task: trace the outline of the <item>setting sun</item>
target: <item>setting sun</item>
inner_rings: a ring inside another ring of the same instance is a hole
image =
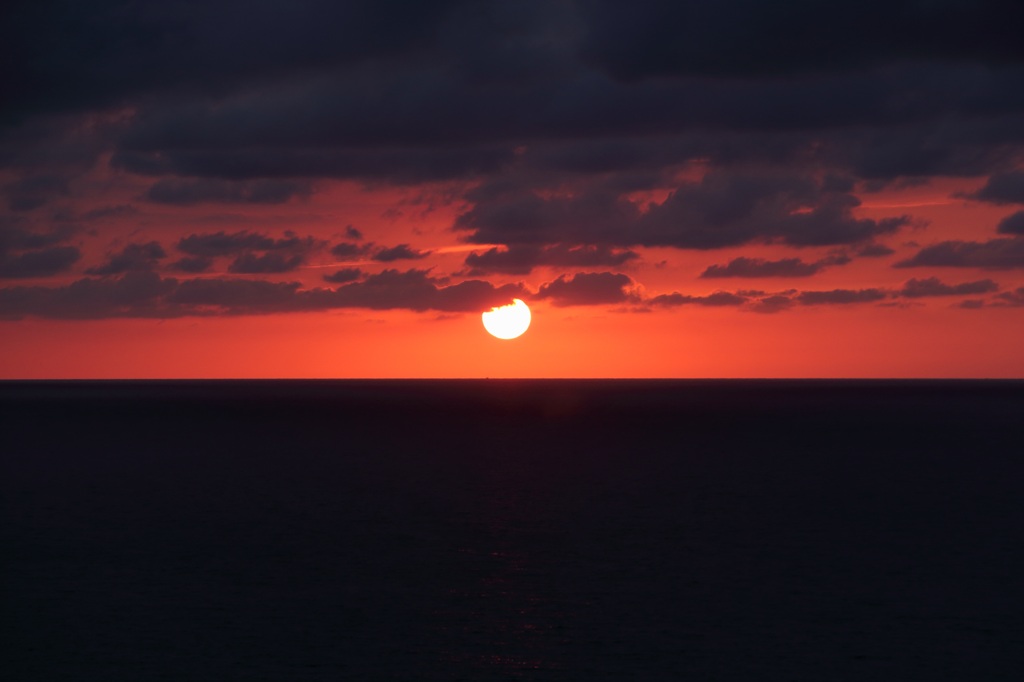
[[[488,333],[498,338],[507,340],[519,337],[527,330],[531,322],[531,313],[529,308],[521,299],[514,299],[511,304],[493,308],[489,311],[482,314],[483,324]]]

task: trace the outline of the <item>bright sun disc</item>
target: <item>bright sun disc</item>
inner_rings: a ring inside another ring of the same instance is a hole
[[[521,336],[528,328],[531,321],[531,313],[529,308],[521,299],[514,299],[511,304],[493,308],[489,311],[482,314],[483,325],[488,333],[500,339],[511,339]]]

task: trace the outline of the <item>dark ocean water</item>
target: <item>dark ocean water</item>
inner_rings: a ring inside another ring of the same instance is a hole
[[[0,383],[0,668],[9,680],[790,680],[1018,680],[1024,658],[1024,382],[549,381]]]

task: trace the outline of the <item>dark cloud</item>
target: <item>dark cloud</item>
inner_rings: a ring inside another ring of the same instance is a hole
[[[143,244],[128,244],[121,251],[108,255],[108,260],[103,264],[86,270],[87,274],[106,276],[125,273],[131,271],[151,270],[155,268],[159,259],[165,258],[167,254],[159,243],[154,241]]]
[[[171,279],[163,279],[155,273],[147,271],[126,272],[121,278],[82,279],[62,287],[19,287],[0,288],[0,318],[15,319],[31,316],[64,319],[90,319],[112,317],[162,317],[168,315],[160,304],[163,296],[175,290],[178,281]]]
[[[394,247],[378,249],[373,255],[372,259],[379,262],[391,262],[399,260],[415,260],[422,259],[428,256],[432,252],[426,251],[419,251],[413,248],[408,244],[400,244]]]
[[[171,264],[171,269],[189,273],[200,273],[208,271],[213,266],[213,259],[205,256],[196,256],[192,257],[184,257]]]
[[[1017,30],[1024,21],[1024,12],[1018,4],[1004,0],[935,2],[869,0],[858,5],[859,12],[846,12],[838,5],[807,0],[798,0],[779,5],[766,5],[756,0],[728,0],[712,3],[651,1],[625,6],[612,0],[585,0],[579,4],[587,29],[582,51],[587,60],[621,79],[634,80],[656,76],[673,77],[709,75],[735,77],[776,76],[869,67],[884,62],[911,58],[922,59],[976,61],[998,64],[1020,62],[1024,57]]]
[[[476,188],[466,196],[475,205],[457,219],[456,229],[472,230],[471,241],[485,243],[548,243],[561,241],[708,249],[768,240],[800,246],[859,243],[880,234],[890,233],[909,222],[907,217],[876,220],[854,218],[851,210],[861,203],[851,194],[826,190],[823,183],[810,177],[786,174],[709,172],[700,182],[681,185],[664,201],[646,206],[646,210],[632,202],[598,191],[567,197],[542,197],[538,192],[517,190],[492,192],[490,187]]]
[[[152,199],[184,204],[199,201],[280,201],[305,191],[302,178],[339,177],[399,182],[492,176],[527,158],[528,172],[615,173],[604,181],[621,189],[643,187],[695,158],[717,167],[754,161],[772,164],[800,162],[848,183],[827,183],[829,192],[849,192],[849,174],[882,178],[934,172],[994,173],[1021,147],[1022,74],[1019,41],[1021,10],[1010,1],[873,4],[854,16],[842,5],[803,1],[768,10],[755,0],[714,3],[642,3],[636,6],[600,2],[436,3],[300,0],[293,3],[187,2],[176,11],[104,0],[83,7],[68,0],[39,0],[9,13],[0,42],[7,100],[0,124],[30,126],[45,112],[132,111],[97,129],[114,167],[161,178],[151,190]],[[6,144],[20,165],[33,160],[19,134]],[[263,184],[222,184],[229,179]]]
[[[1024,238],[998,238],[984,242],[964,241],[947,241],[923,248],[911,258],[895,263],[893,267],[912,267],[929,266],[952,267],[970,267],[999,269],[1024,267]]]
[[[671,294],[658,295],[648,301],[651,305],[670,307],[693,304],[712,307],[740,306],[750,299],[743,295],[726,292],[716,292],[706,296],[697,296],[685,295],[675,292]]]
[[[563,244],[542,247],[534,245],[515,245],[505,248],[493,248],[481,253],[470,253],[465,260],[471,274],[495,273],[518,274],[527,274],[537,267],[542,266],[579,268],[584,267],[619,266],[640,257],[635,251],[613,248],[603,245],[588,245],[574,246]]]
[[[830,305],[835,304],[839,305],[872,302],[876,302],[886,298],[886,293],[878,288],[860,289],[861,290],[838,289],[827,291],[803,291],[796,296],[796,300],[803,305]]]
[[[781,312],[790,308],[794,305],[794,301],[791,296],[784,294],[774,294],[759,299],[750,305],[749,309],[754,312],[766,314],[772,314]]]
[[[1003,173],[997,173],[990,176],[985,185],[973,194],[966,195],[970,198],[997,204],[1019,203],[1024,204],[1024,171],[1011,171]]]
[[[900,293],[901,296],[911,298],[937,296],[968,295],[975,295],[997,291],[999,287],[997,283],[990,279],[969,282],[953,285],[942,283],[936,276],[924,279],[912,279],[906,282]]]
[[[881,243],[871,243],[873,244],[868,244],[856,251],[856,255],[860,257],[882,257],[894,254],[895,250]]]
[[[975,199],[1005,203],[1021,202],[1024,99],[1023,6],[1010,0],[889,1],[850,7],[806,0],[783,4],[744,0],[707,3],[573,1],[501,3],[296,0],[290,3],[225,1],[173,4],[15,0],[0,22],[0,63],[4,64],[5,105],[0,113],[0,159],[8,207],[26,219],[84,220],[100,230],[104,219],[122,218],[136,209],[114,204],[75,216],[79,200],[97,187],[92,168],[146,176],[146,199],[172,205],[287,202],[311,193],[318,178],[352,178],[372,185],[458,179],[454,200],[466,203],[454,226],[472,243],[508,245],[466,257],[468,272],[526,273],[538,266],[615,271],[634,260],[633,246],[711,249],[749,244],[838,245],[863,258],[893,253],[874,240],[909,224],[909,218],[862,219],[854,192],[942,175],[989,177]],[[504,293],[481,281],[453,285],[423,270],[388,271],[313,290],[236,279],[187,285],[166,279],[171,292],[223,303],[185,303],[165,292],[137,309],[169,315],[209,308],[259,312],[355,305],[452,310]],[[323,243],[293,235],[280,238],[246,231],[186,236],[176,245],[183,255],[171,268],[206,273],[222,257],[234,273],[285,272],[299,266]],[[53,312],[78,295],[88,314],[133,314],[108,302],[125,287],[153,285],[142,271],[158,258],[123,252],[91,271],[108,275],[104,280],[81,280],[76,293],[19,286],[9,292]],[[897,266],[1024,267],[1024,237],[950,242],[927,247]],[[0,237],[14,244],[0,249],[0,271],[7,276],[38,276],[65,271],[78,259],[77,249],[39,234]],[[865,296],[864,291],[667,295],[658,305],[740,305],[767,313],[810,301]],[[556,303],[633,301],[628,276],[593,271],[551,281],[541,292]],[[805,276],[846,257],[816,261],[739,259],[709,268],[705,275]],[[372,257],[383,262],[426,255],[406,245],[382,249],[349,225],[331,253],[340,260]],[[999,223],[1002,235],[1024,235],[1017,213]]]
[[[182,175],[241,181],[264,178],[325,177],[341,179],[384,180],[399,184],[409,184],[493,174],[508,165],[514,159],[514,149],[506,146],[489,145],[482,148],[419,147],[368,149],[250,149],[170,149],[158,152],[123,150],[116,153],[111,160],[113,167],[144,175]],[[158,140],[155,145],[164,146]]]
[[[178,205],[191,205],[210,202],[223,203],[277,204],[284,203],[295,196],[306,196],[312,191],[308,183],[303,182],[276,180],[257,180],[245,182],[236,182],[213,179],[197,179],[193,180],[165,179],[157,182],[148,189],[145,195],[146,199],[155,203]]]
[[[458,230],[472,230],[471,241],[478,243],[527,244],[546,244],[558,242],[581,243],[604,242],[625,245],[639,244],[641,240],[635,229],[640,213],[636,205],[605,192],[592,192],[572,197],[544,197],[532,190],[505,192],[486,185],[468,192],[466,198],[473,203],[473,207],[458,217],[455,226]]]
[[[478,280],[467,280],[451,286],[438,287],[429,304],[422,308],[412,309],[432,309],[447,312],[482,312],[498,306],[510,304],[514,298],[525,296],[526,291],[520,284],[508,284],[496,287],[489,282]]]
[[[69,183],[66,177],[54,175],[29,175],[9,184],[3,190],[7,197],[9,208],[13,211],[25,211],[34,209],[44,205],[55,197],[66,196],[69,192]]]
[[[969,161],[965,151],[987,141],[967,134],[975,118],[1018,113],[1022,98],[1012,88],[1020,82],[1020,73],[976,65],[905,62],[875,65],[856,72],[832,71],[809,77],[759,79],[659,79],[629,83],[615,82],[577,62],[569,40],[556,47],[543,35],[513,37],[524,46],[520,71],[528,61],[542,64],[506,81],[495,73],[471,74],[466,70],[502,46],[497,40],[476,42],[473,53],[461,52],[465,45],[440,45],[436,60],[379,63],[303,77],[254,90],[241,89],[226,96],[141,112],[121,140],[113,164],[139,173],[240,179],[326,176],[404,179],[492,173],[512,161],[520,143],[569,139],[648,138],[665,138],[661,159],[675,164],[699,156],[719,162],[740,155],[749,159],[780,147],[779,134],[816,133],[792,138],[788,143],[806,154],[816,145],[822,158],[840,152],[855,167],[890,168],[903,156],[907,169]],[[470,27],[495,38],[495,24]],[[877,134],[889,128],[900,128],[894,138]],[[480,86],[487,86],[487,97],[478,97]],[[915,97],[902,96],[912,84]],[[556,27],[538,26],[547,33]]]
[[[180,240],[177,249],[190,255],[171,264],[172,269],[195,273],[210,270],[214,257],[236,255],[228,268],[230,272],[244,274],[277,273],[292,271],[303,264],[308,253],[321,245],[311,237],[301,238],[291,233],[279,239],[245,231],[234,233],[193,234]],[[159,259],[163,259],[167,255],[159,243],[151,242],[145,244],[129,244],[119,252],[109,255],[107,263],[88,269],[87,274],[109,276],[135,270],[149,270],[155,268]]]
[[[328,282],[342,284],[352,282],[361,278],[363,274],[361,270],[357,268],[343,268],[331,274],[324,275],[323,279]]]
[[[1024,210],[1012,214],[1001,220],[996,231],[1002,234],[1024,235]]]
[[[340,3],[317,0],[253,4],[236,0],[185,3],[175,12],[143,4],[126,4],[113,0],[98,0],[87,7],[71,0],[41,0],[37,2],[16,2],[6,11],[0,51],[0,61],[11,66],[5,69],[6,95],[13,106],[4,109],[3,123],[20,120],[34,113],[105,107],[164,88],[174,91],[220,93],[235,87],[249,87],[275,77],[355,64],[374,57],[400,57],[424,53],[457,2],[411,3],[394,0],[356,0]]]
[[[497,273],[520,274],[527,274],[536,267],[543,251],[541,247],[531,245],[515,246],[508,248],[495,247],[481,253],[468,253],[464,264],[470,268],[470,272],[476,274]]]
[[[87,211],[80,216],[79,219],[86,222],[100,220],[108,218],[135,215],[139,213],[138,209],[133,206],[121,204],[119,205],[105,206]]]
[[[40,249],[62,243],[70,239],[77,232],[74,228],[67,226],[61,226],[46,232],[35,232],[13,224],[0,224],[0,255],[5,254],[9,251],[18,250]]]
[[[1024,82],[1022,72],[928,64],[902,64],[862,73],[758,81],[690,79],[623,84],[590,73],[571,60],[520,84],[492,83],[486,98],[451,64],[405,64],[303,80],[257,94],[245,92],[218,102],[190,102],[138,116],[120,139],[111,164],[138,174],[242,180],[307,177],[355,178],[400,183],[493,176],[523,160],[531,171],[554,169],[585,174],[647,170],[647,183],[660,172],[700,157],[718,166],[756,161],[777,164],[826,165],[838,172],[883,179],[937,173],[978,175],[1008,166],[1024,140],[1018,122],[1024,99],[1017,91]],[[627,176],[611,178],[625,189]],[[902,96],[912,86],[916,97]]]
[[[294,255],[288,255],[278,252],[269,252],[261,255],[246,253],[239,256],[229,265],[229,272],[244,274],[279,273],[291,271],[296,269],[304,263],[304,256],[300,254]]]
[[[790,258],[773,261],[757,258],[739,257],[732,260],[726,265],[711,265],[699,276],[703,278],[746,277],[750,278],[767,277],[806,277],[816,274],[824,267],[821,262],[807,263],[798,258]]]
[[[193,234],[183,238],[177,244],[178,250],[193,256],[214,257],[234,255],[252,251],[289,251],[299,253],[306,253],[320,246],[319,242],[311,237],[301,238],[293,233],[286,233],[285,237],[277,239],[261,234],[244,231],[229,234],[221,231],[216,233],[200,234]]]
[[[1004,306],[1019,307],[1024,306],[1024,287],[1020,287],[1013,291],[1005,292],[999,294],[995,297],[997,305]]]
[[[333,255],[341,259],[349,259],[365,255],[373,248],[373,244],[359,244],[351,242],[342,242],[332,247],[330,251]]]
[[[299,282],[270,282],[262,280],[206,278],[180,281],[145,271],[131,271],[118,278],[83,279],[61,287],[0,287],[0,318],[16,319],[30,316],[75,319],[90,319],[112,317],[174,317],[217,314],[261,314],[323,310],[343,308],[430,310],[445,312],[480,312],[527,294],[521,285],[510,284],[498,287],[482,280],[468,280],[453,285],[422,270],[400,271],[389,269],[359,281],[344,284],[335,289],[301,289]]]
[[[378,274],[367,276],[365,280],[340,286],[333,292],[321,290],[309,292],[307,296],[325,307],[352,307],[378,309],[404,308],[418,311],[435,310],[446,312],[476,312],[507,303],[514,297],[524,296],[524,289],[519,285],[506,285],[498,287],[480,280],[469,280],[453,285],[446,285],[443,279],[430,277],[427,270],[410,270],[404,272],[392,269],[387,269]]]
[[[81,254],[78,248],[71,246],[56,246],[71,237],[76,230],[65,225],[47,232],[34,232],[12,224],[2,224],[0,228],[0,278],[11,279],[43,277],[53,275],[67,270],[80,259]]]
[[[273,282],[258,280],[209,278],[186,280],[171,288],[165,299],[169,316],[177,316],[191,312],[201,312],[210,308],[217,308],[228,312],[240,314],[256,314],[287,311],[301,308],[298,303],[298,291],[300,286],[299,282]]]
[[[43,277],[53,275],[67,270],[82,257],[78,248],[70,246],[58,246],[19,253],[6,253],[0,252],[0,278],[10,279]]]
[[[662,306],[675,306],[693,304],[708,306],[746,306],[751,311],[765,313],[774,313],[786,310],[798,303],[802,305],[837,305],[874,302],[883,300],[888,296],[885,291],[875,288],[857,290],[839,289],[828,291],[787,291],[773,294],[757,291],[717,292],[707,296],[693,296],[677,293],[656,296],[647,302],[653,305]]]
[[[633,302],[639,299],[628,290],[633,283],[629,276],[620,273],[600,272],[592,273],[576,273],[570,279],[563,275],[551,282],[542,284],[535,298],[550,299],[555,306],[596,305]]]
[[[661,244],[695,248],[713,248],[741,244],[756,240],[775,240],[799,246],[843,244],[861,242],[879,234],[890,233],[909,222],[907,217],[874,220],[853,218],[851,211],[861,203],[852,194],[825,190],[822,184],[809,178],[785,174],[757,175],[713,172],[705,175],[701,182],[681,186],[662,204],[652,206],[637,223],[646,234],[645,245]]]

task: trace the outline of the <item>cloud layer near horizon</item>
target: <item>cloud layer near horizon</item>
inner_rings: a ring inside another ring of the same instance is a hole
[[[520,284],[494,285],[484,280],[464,280],[454,284],[447,277],[433,277],[428,270],[399,270],[389,268],[372,275],[351,267],[323,277],[325,281],[339,285],[335,288],[303,288],[300,282],[267,281],[263,279],[215,277],[183,279],[161,276],[150,268],[149,254],[163,253],[157,243],[130,245],[112,257],[111,264],[127,260],[124,254],[132,254],[134,268],[105,267],[100,275],[120,275],[82,278],[63,286],[15,286],[0,289],[0,319],[20,319],[31,316],[57,319],[148,318],[171,318],[189,316],[292,313],[351,308],[375,310],[401,310],[474,313],[505,304],[516,296],[532,301],[549,300],[555,307],[629,305],[669,308],[687,305],[742,308],[756,312],[780,312],[796,305],[875,303],[888,299],[978,295],[998,292],[999,285],[991,279],[949,285],[936,278],[908,280],[900,290],[871,289],[818,291],[813,290],[770,292],[756,290],[720,291],[698,296],[673,293],[647,297],[637,290],[637,283],[626,274],[611,272],[578,272],[570,276],[562,275],[532,291]],[[995,305],[1017,304],[1012,291],[991,299]]]

